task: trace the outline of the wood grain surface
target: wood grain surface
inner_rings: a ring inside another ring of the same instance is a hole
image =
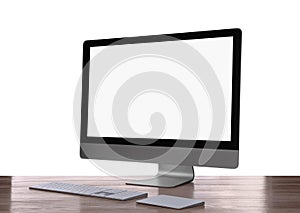
[[[153,213],[166,212],[300,212],[300,177],[241,177],[237,176],[211,177],[197,177],[193,183],[188,184],[175,188],[165,188],[145,187],[126,185],[124,180],[111,177],[44,177],[21,177],[0,177],[0,212],[87,212],[149,212]],[[205,207],[196,207],[183,210],[175,210],[139,204],[136,204],[135,200],[127,201],[120,201],[59,193],[34,190],[27,189],[29,186],[54,181],[118,188],[124,188],[130,190],[144,191],[149,193],[148,197],[163,194],[194,198],[205,201]]]

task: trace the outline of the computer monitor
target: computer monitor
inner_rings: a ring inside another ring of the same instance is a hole
[[[194,179],[194,173],[193,166],[199,166],[229,168],[234,168],[238,167],[239,137],[240,79],[241,43],[241,29],[225,29],[219,30],[171,34],[94,40],[86,40],[83,45],[82,103],[81,107],[80,156],[87,159],[113,160],[152,163],[159,163],[159,170],[157,176],[151,179],[131,181],[127,184],[166,187],[172,187],[187,183]]]

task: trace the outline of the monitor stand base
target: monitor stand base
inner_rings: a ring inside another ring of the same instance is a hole
[[[142,180],[137,180],[129,181],[125,184],[134,185],[148,186],[161,187],[175,187],[193,181],[194,177],[194,173],[193,166],[179,166],[175,167],[171,165],[159,164],[159,168],[158,173],[154,178]]]

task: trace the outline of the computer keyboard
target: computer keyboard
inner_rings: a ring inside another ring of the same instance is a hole
[[[42,184],[34,186],[28,187],[31,189],[41,190],[48,191],[59,192],[72,194],[90,196],[95,197],[112,199],[126,201],[124,200],[128,200],[141,197],[147,197],[148,193],[145,192],[131,191],[119,189],[106,188],[87,185],[72,184],[68,183],[55,182],[51,182],[51,183]]]

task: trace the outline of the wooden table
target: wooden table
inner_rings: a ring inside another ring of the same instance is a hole
[[[233,177],[229,176],[221,177],[207,177],[197,177],[194,182],[186,185],[175,188],[165,188],[145,187],[126,185],[124,180],[111,177],[0,177],[0,212],[86,212],[149,212],[153,213],[164,212],[300,212],[300,177]],[[140,204],[136,204],[135,200],[127,201],[121,201],[66,194],[33,190],[29,190],[28,186],[52,181],[74,183],[119,188],[123,188],[148,192],[150,197],[161,194],[175,195],[203,200],[206,202],[205,207],[198,207],[182,210],[173,210]]]

